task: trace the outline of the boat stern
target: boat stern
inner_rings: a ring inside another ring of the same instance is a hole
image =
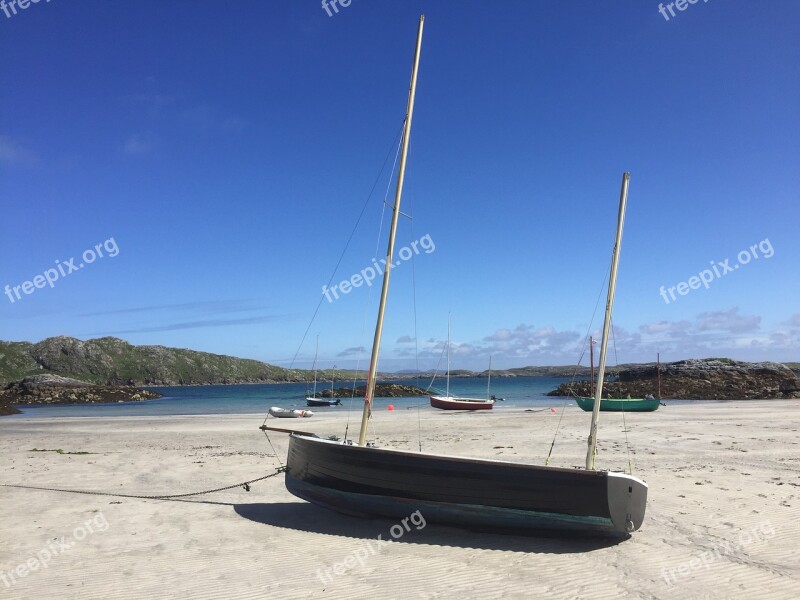
[[[647,484],[634,476],[616,472],[608,472],[607,477],[607,491],[609,511],[615,530],[624,533],[632,533],[640,528],[645,516],[648,487]]]

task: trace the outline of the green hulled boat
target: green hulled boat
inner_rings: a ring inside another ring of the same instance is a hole
[[[657,398],[649,399],[628,399],[602,399],[600,405],[600,411],[631,412],[650,412],[658,409],[661,401]],[[579,407],[583,410],[589,412],[593,411],[594,402],[594,398],[584,397],[576,397],[575,399]]]

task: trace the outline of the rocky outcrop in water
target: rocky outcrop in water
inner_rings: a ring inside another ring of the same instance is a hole
[[[73,379],[48,374],[27,377],[20,381],[10,384],[0,391],[0,399],[3,403],[25,405],[52,404],[77,404],[139,401],[158,398],[163,395],[152,391],[129,387],[101,386]]]
[[[0,416],[6,416],[14,414],[19,414],[21,411],[11,405],[10,400],[5,399],[0,394]]]
[[[673,399],[765,399],[800,398],[800,384],[794,372],[783,364],[768,362],[750,363],[724,359],[690,359],[661,365],[661,397]],[[643,397],[648,394],[657,395],[658,387],[657,366],[653,364],[633,366],[619,371],[616,380],[604,384],[603,397]],[[562,384],[547,395],[554,396],[593,396],[589,380]]]
[[[424,396],[428,394],[425,390],[411,385],[397,384],[379,383],[375,386],[374,397],[403,397]],[[331,390],[330,388],[317,392],[313,397],[324,398],[348,398],[352,397],[359,398],[364,398],[366,391],[366,386],[360,386],[353,389],[351,385],[350,387],[341,387]]]

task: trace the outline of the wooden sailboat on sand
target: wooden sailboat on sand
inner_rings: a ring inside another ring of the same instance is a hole
[[[446,392],[444,396],[438,395],[430,396],[430,403],[432,407],[445,410],[481,410],[492,409],[495,402],[492,398],[481,399],[477,398],[455,397],[450,395],[450,356],[451,336],[450,319],[448,315],[447,363]]]
[[[319,338],[317,337],[316,349],[313,366],[314,376],[313,390],[310,396],[306,395],[306,405],[312,407],[316,407],[337,406],[341,404],[341,400],[334,395],[335,364],[334,367],[334,375],[332,375],[331,388],[331,399],[322,398],[318,398],[316,394],[317,380],[317,360],[318,354]]]
[[[418,510],[430,521],[472,527],[486,527],[518,533],[528,530],[552,529],[623,536],[641,527],[645,512],[648,485],[637,478],[623,473],[594,470],[598,411],[594,410],[585,470],[432,454],[374,447],[366,443],[367,424],[371,411],[391,269],[413,111],[424,18],[420,17],[387,256],[358,444],[327,440],[308,433],[295,432],[290,434],[285,481],[288,490],[300,498],[342,513],[363,517],[401,518]],[[602,371],[605,365],[605,352],[627,190],[628,174],[624,178],[606,319],[600,377],[598,387],[602,387]]]

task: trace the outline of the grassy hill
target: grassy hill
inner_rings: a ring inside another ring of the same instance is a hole
[[[304,381],[309,377],[309,372],[297,369],[290,370],[254,360],[159,346],[134,346],[120,339],[109,337],[85,341],[62,336],[47,339],[35,344],[24,342],[0,342],[0,382],[4,383],[19,380],[28,375],[54,374],[103,385],[177,385]]]
[[[29,351],[32,345],[27,342],[4,342],[0,341],[0,381],[4,382],[15,381],[19,380],[28,375],[47,373],[36,361],[31,355]]]

